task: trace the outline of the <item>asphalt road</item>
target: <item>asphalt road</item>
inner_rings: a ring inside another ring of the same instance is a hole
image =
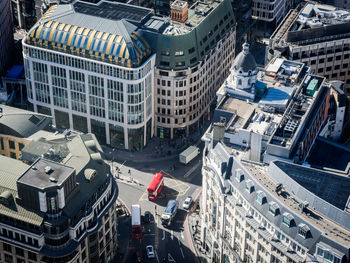
[[[119,199],[130,209],[132,204],[141,204],[141,214],[143,215],[145,211],[150,211],[153,217],[150,223],[143,223],[143,236],[142,240],[131,240],[127,251],[122,262],[136,262],[136,251],[141,250],[144,257],[144,262],[155,262],[159,263],[166,262],[195,262],[195,255],[185,220],[188,212],[182,209],[182,205],[187,196],[194,198],[200,192],[201,186],[201,155],[198,155],[191,163],[186,166],[178,162],[177,158],[164,161],[144,164],[137,162],[125,161],[127,162],[113,162],[113,168],[118,167],[121,172],[121,177],[123,180],[117,179],[119,190]],[[162,193],[166,193],[166,198],[158,199],[155,201],[149,201],[146,190],[153,177],[155,172],[162,172],[165,177],[165,184]],[[169,199],[175,199],[179,201],[179,208],[177,214],[170,227],[165,228],[161,224],[159,216],[164,210]],[[155,250],[155,259],[147,259],[145,247],[151,244]],[[120,242],[127,238],[120,234]],[[175,170],[170,169],[174,164],[177,166]]]

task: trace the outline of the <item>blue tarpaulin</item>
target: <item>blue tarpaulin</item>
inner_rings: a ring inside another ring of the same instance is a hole
[[[24,66],[20,65],[15,65],[17,66],[14,66],[8,71],[7,76],[8,78],[15,79],[19,79],[24,78]]]

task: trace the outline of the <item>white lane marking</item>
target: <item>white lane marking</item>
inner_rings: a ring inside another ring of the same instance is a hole
[[[169,252],[168,255],[168,262],[176,262],[173,258]]]
[[[155,236],[155,234],[154,233],[150,233],[148,234],[144,234],[144,236]]]
[[[162,240],[165,240],[165,231],[163,229],[163,235]]]
[[[184,255],[182,248],[180,246],[180,250],[183,258],[185,258]]]
[[[184,239],[184,235],[182,230],[181,234],[181,238]]]
[[[173,234],[173,230],[171,230],[171,237],[172,241],[174,237]]]
[[[159,263],[159,259],[156,251],[155,249],[155,255],[158,263]]]
[[[179,246],[181,246],[180,240],[178,239],[177,238]]]

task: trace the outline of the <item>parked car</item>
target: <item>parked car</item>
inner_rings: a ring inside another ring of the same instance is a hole
[[[144,215],[143,220],[145,223],[150,223],[152,215],[151,214],[149,211],[146,211]]]
[[[150,260],[150,258],[154,258],[155,257],[154,250],[152,245],[149,245],[147,246],[146,247],[147,256]]]
[[[136,253],[136,262],[143,262],[143,258],[142,253],[140,250],[137,250]]]
[[[190,196],[188,196],[185,200],[183,204],[183,209],[184,209],[188,210],[192,202],[192,197]]]

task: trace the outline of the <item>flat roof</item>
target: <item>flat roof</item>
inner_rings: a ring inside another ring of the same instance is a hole
[[[40,158],[35,162],[32,165],[18,180],[19,183],[27,185],[32,187],[37,188],[43,189],[60,185],[67,180],[75,170],[74,168],[67,166],[63,164],[57,163],[50,160]],[[49,172],[46,173],[45,169],[47,169],[50,168]]]
[[[101,17],[117,21],[123,19],[129,20],[129,21],[141,23],[145,19],[152,14],[152,9],[142,7],[118,2],[114,2],[102,1],[96,4],[92,4],[87,2],[78,1],[73,4],[75,12],[83,14],[92,16]]]

